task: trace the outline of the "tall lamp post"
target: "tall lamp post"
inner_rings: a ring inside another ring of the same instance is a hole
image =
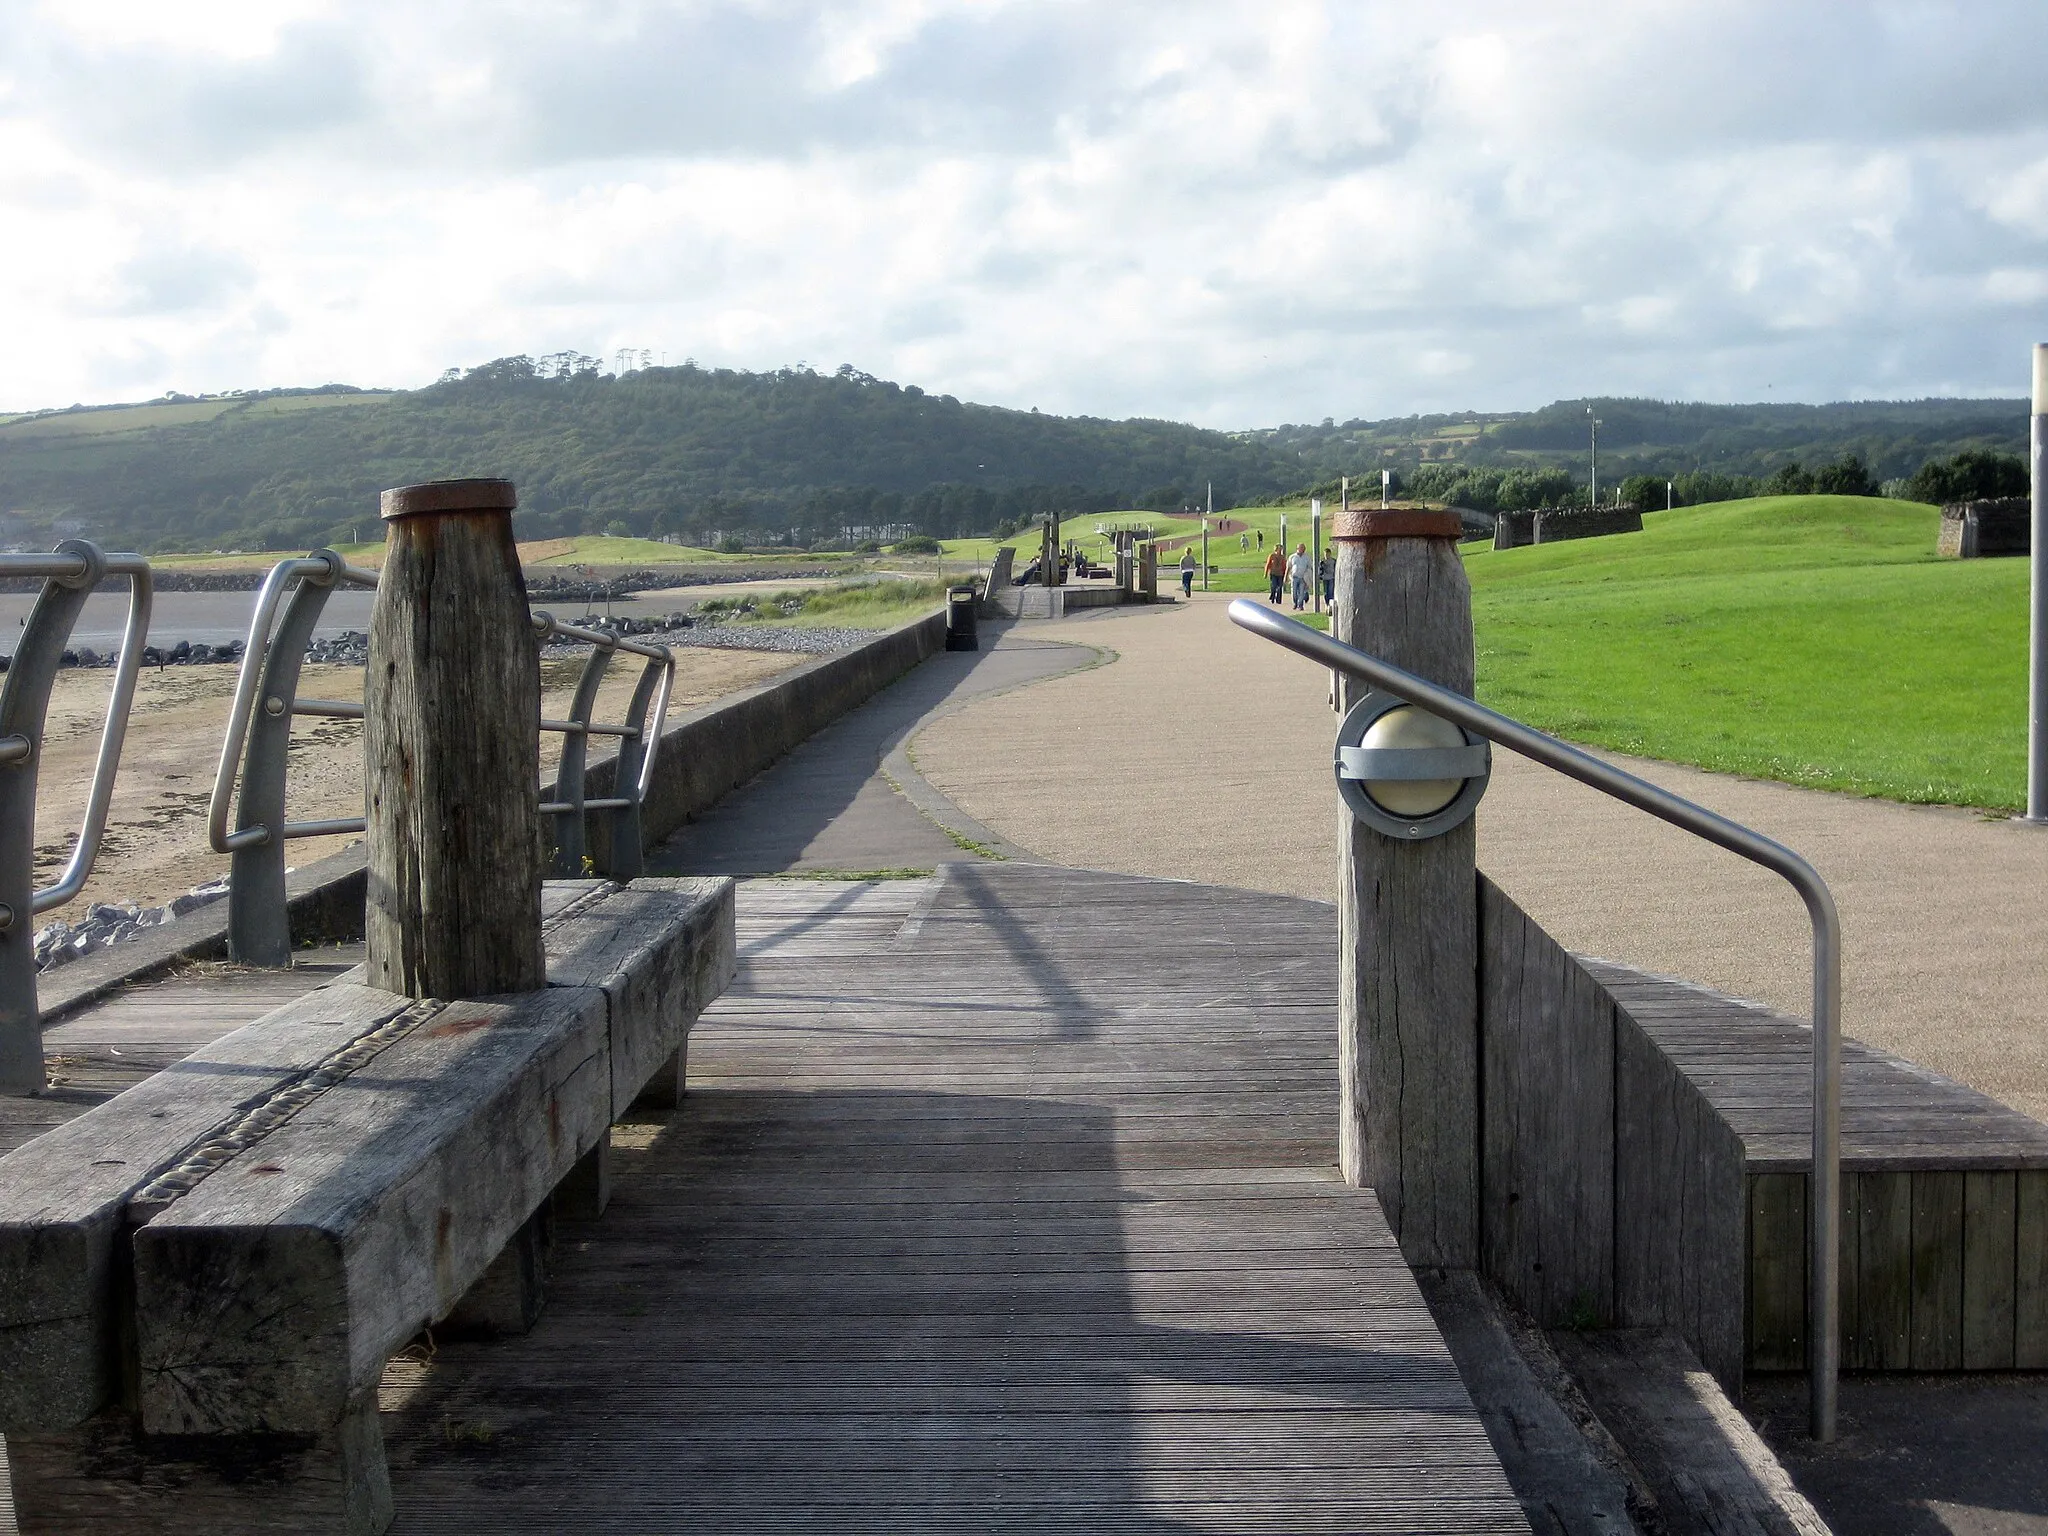
[[[2038,823],[2048,822],[2048,343],[2037,343],[2033,350],[2031,438],[2030,665],[2027,821]]]
[[[1590,405],[1586,411],[1590,425],[1589,507],[1597,507],[1597,433],[1600,422]]]
[[[1205,482],[1205,510],[1203,524],[1203,578],[1202,585],[1205,592],[1210,589],[1210,576],[1209,541],[1210,521],[1213,517],[1213,482]]]

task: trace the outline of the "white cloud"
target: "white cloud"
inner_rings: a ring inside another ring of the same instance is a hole
[[[2026,345],[2048,329],[2038,274],[2048,268],[2048,40],[2031,5],[1678,0],[1642,5],[1191,0],[1173,7],[1109,7],[1072,0],[472,0],[69,4],[0,10],[0,317],[0,404],[338,380],[408,384],[507,352],[640,347],[736,366],[842,362],[965,397],[1094,413],[1183,415],[1220,425],[1535,403],[1584,391],[1743,398],[2019,389]]]

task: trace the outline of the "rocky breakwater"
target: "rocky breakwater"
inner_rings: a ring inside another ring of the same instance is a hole
[[[161,906],[143,907],[135,903],[94,903],[78,922],[54,921],[35,931],[34,948],[38,972],[49,971],[157,927],[161,927],[226,897],[229,889],[226,878],[195,887]]]

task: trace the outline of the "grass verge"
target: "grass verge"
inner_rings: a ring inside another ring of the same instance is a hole
[[[1939,514],[1929,506],[1879,499],[1818,496],[1758,499],[1649,515],[1643,533],[1507,551],[1468,546],[1482,701],[1558,735],[1614,750],[1816,787],[1909,801],[2017,809],[2024,794],[2027,600],[2026,562],[2013,560],[1943,561],[1933,556]]]

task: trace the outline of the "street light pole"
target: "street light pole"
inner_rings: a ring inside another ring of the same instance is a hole
[[[1589,418],[1591,436],[1589,486],[1589,507],[1597,508],[1597,431],[1601,421],[1594,415],[1592,406],[1588,406],[1586,412]]]
[[[2048,343],[2036,343],[2033,352],[2031,439],[2030,666],[2027,821],[2048,823]]]

